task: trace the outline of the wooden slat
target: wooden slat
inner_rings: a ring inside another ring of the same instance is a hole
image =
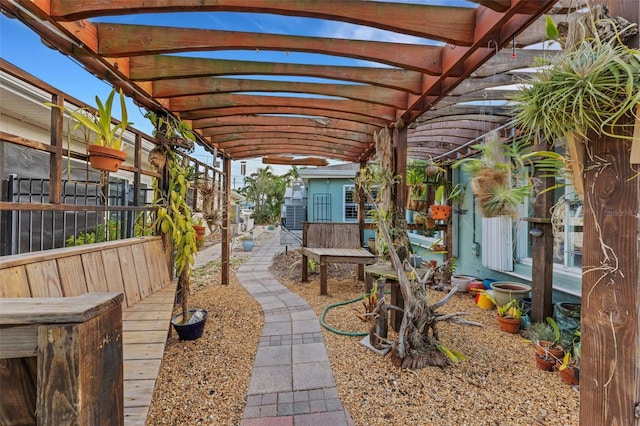
[[[84,254],[81,256],[88,292],[109,292],[109,287],[107,283],[107,278],[103,262],[102,252],[93,252]]]
[[[124,288],[128,306],[132,305],[140,300],[140,293],[138,284],[138,280],[135,268],[136,268],[131,248],[132,247],[126,246],[117,248],[124,284]]]
[[[160,354],[160,359],[164,351],[165,344],[161,343],[139,343],[127,345],[126,349],[123,354],[123,360],[140,360],[157,358],[157,355]]]
[[[87,293],[87,285],[81,256],[72,256],[58,259],[58,270],[61,285],[64,296],[76,296]]]
[[[129,331],[123,332],[123,343],[126,347],[126,345],[134,343],[143,341],[149,343],[165,343],[167,339],[168,331],[168,326],[164,330],[156,331]]]
[[[57,262],[54,260],[50,260],[32,264],[25,265],[32,297],[62,297],[63,295],[62,289],[58,272]]]
[[[162,269],[167,269],[164,260],[164,253],[161,244],[146,243],[144,246],[144,252],[147,266],[149,273],[150,286],[149,287],[150,292],[154,292],[163,287],[169,282],[168,271],[164,274]],[[164,264],[165,267],[163,268],[161,264]]]
[[[31,292],[29,288],[29,284],[26,271],[22,265],[14,267],[0,270],[0,297],[4,298],[7,297],[31,297]]]
[[[146,407],[147,412],[150,405],[155,385],[155,381],[153,378],[148,380],[127,380],[123,382],[124,388],[124,404],[125,408],[130,407]]]
[[[18,298],[0,298],[0,325],[23,324],[44,324],[77,323],[84,322],[110,309],[114,306],[120,305],[123,299],[123,295],[118,293],[87,293],[82,295],[71,297]]]
[[[125,291],[118,253],[117,249],[113,248],[101,251],[102,263],[106,272],[108,271],[107,287],[109,292],[118,292],[125,293]],[[123,308],[129,306],[126,298],[123,304]]]
[[[124,360],[123,364],[124,380],[155,380],[159,372],[162,359],[162,352],[160,358],[136,360],[132,359]]]
[[[130,406],[126,405],[127,398],[125,397],[124,418],[125,425],[130,426],[146,426],[146,415],[147,417],[149,406]],[[127,387],[125,384],[125,395],[127,391]]]
[[[139,245],[131,246],[132,258],[135,259],[135,272],[137,276],[140,298],[142,299],[152,293],[151,288],[150,273],[149,268],[146,262],[145,250],[143,246]]]
[[[123,320],[128,321],[149,321],[166,320],[167,316],[166,312],[160,311],[142,310],[137,312],[135,311],[131,311],[123,312]],[[153,306],[151,305],[145,305],[148,306]]]
[[[18,325],[0,326],[0,359],[33,357],[37,355],[37,349],[38,325],[31,324],[29,325]]]

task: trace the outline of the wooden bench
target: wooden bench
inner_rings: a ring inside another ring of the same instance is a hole
[[[153,394],[155,383],[160,367],[169,330],[174,303],[177,280],[171,280],[161,237],[140,237],[130,239],[9,256],[0,258],[0,298],[5,298],[1,307],[29,303],[23,298],[31,298],[35,311],[42,303],[55,304],[64,299],[80,296],[114,299],[121,294],[121,326],[114,336],[122,342],[122,377],[123,401],[119,403],[121,410],[112,412],[115,422],[104,420],[106,424],[144,425]],[[53,401],[36,402],[36,398],[51,395],[52,389],[42,389],[45,385],[33,370],[35,360],[16,356],[24,354],[8,352],[9,346],[20,344],[20,339],[11,334],[16,325],[3,316],[0,325],[1,358],[4,365],[22,372],[25,380],[17,381],[0,372],[0,387],[3,399],[22,399],[22,410],[9,409],[4,403],[0,405],[0,423],[5,424],[6,416],[28,416],[15,423],[35,424],[58,424],[41,418],[36,418],[36,405],[57,403]],[[76,298],[61,301],[72,309],[79,302]],[[65,408],[78,416],[78,407]],[[120,385],[108,382],[109,387]],[[80,400],[92,396],[81,395]],[[8,298],[21,298],[13,301]]]
[[[364,280],[364,265],[375,264],[377,257],[362,247],[359,227],[357,223],[327,222],[303,222],[302,237],[302,282],[308,281],[308,258],[314,259],[319,263],[320,271],[320,295],[327,295],[327,264],[334,263],[349,263],[358,265],[357,275],[359,280]]]

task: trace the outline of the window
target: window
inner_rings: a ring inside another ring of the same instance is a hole
[[[583,205],[573,186],[564,186],[556,190],[555,199],[556,203],[552,211],[552,222],[555,228],[553,262],[560,267],[573,272],[579,273],[582,266],[583,214]],[[530,261],[532,254],[532,238],[537,238],[530,235],[529,231],[536,227],[535,223],[522,222],[518,228],[516,237],[517,257],[522,261]],[[530,210],[525,207],[525,211]]]
[[[358,217],[358,205],[355,201],[354,197],[355,193],[355,189],[354,185],[344,185],[344,222],[353,222],[357,221]]]
[[[355,200],[355,185],[346,185],[343,187],[344,197],[344,216],[343,220],[346,222],[356,222],[358,219],[358,204]],[[371,203],[365,203],[365,219],[368,223],[372,221],[372,212],[374,209],[374,205]],[[377,196],[377,189],[373,187],[372,191],[372,195],[375,199]]]

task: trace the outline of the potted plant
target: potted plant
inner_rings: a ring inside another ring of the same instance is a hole
[[[553,359],[554,361],[562,358],[564,351],[563,347],[559,344],[562,336],[556,321],[551,317],[547,317],[545,322],[537,322],[532,324],[525,332],[525,336],[533,343],[536,355]]]
[[[171,239],[174,255],[174,262],[179,281],[180,296],[182,300],[182,311],[172,317],[171,322],[181,340],[194,340],[200,337],[203,333],[208,313],[205,309],[190,309],[188,303],[190,274],[198,250],[196,233],[194,226],[193,217],[187,199],[188,189],[191,181],[189,175],[193,171],[182,163],[174,151],[167,145],[162,145],[168,179],[166,188],[162,188],[158,179],[154,179],[155,204],[158,208],[157,213],[156,227]]]
[[[243,251],[247,252],[251,252],[255,245],[255,243],[252,232],[248,235],[244,235],[240,237],[240,241],[242,242],[242,247]]]
[[[195,140],[195,134],[189,125],[184,121],[169,115],[161,115],[153,111],[147,111],[144,116],[150,120],[154,127],[153,135],[161,145],[167,145],[184,149],[189,150],[193,149],[193,144]]]
[[[498,305],[506,305],[510,300],[515,299],[520,301],[523,298],[528,296],[531,290],[531,285],[516,282],[504,281],[495,281],[490,284],[494,294],[494,297]]]
[[[584,20],[576,21],[576,34],[594,34],[588,38],[578,37],[573,40],[567,40],[567,45],[558,55],[548,55],[538,60],[541,72],[532,73],[531,79],[526,82],[526,87],[518,92],[514,99],[514,125],[532,138],[541,136],[551,141],[565,139],[572,159],[571,167],[578,192],[582,194],[582,171],[580,141],[586,139],[589,131],[625,139],[632,139],[634,133],[614,132],[621,118],[638,113],[636,107],[640,104],[640,57],[634,49],[623,44],[627,39],[637,33],[637,24],[632,24],[620,17],[612,18],[607,16],[605,8],[597,6]],[[558,39],[558,31],[552,20],[547,20],[548,39]]]
[[[204,218],[200,216],[193,216],[193,226],[194,230],[196,233],[196,240],[199,241],[204,239],[206,231],[206,227],[204,224]]]
[[[503,143],[497,131],[491,131],[486,135],[483,143],[471,147],[479,152],[478,156],[465,158],[454,163],[453,167],[460,167],[471,174],[470,184],[472,192],[477,198],[483,217],[515,216],[518,208],[533,192],[532,175],[537,168],[550,175],[557,175],[564,168],[565,160],[561,155],[552,151],[532,151],[529,141],[515,140],[509,144]]]
[[[563,359],[556,364],[561,378],[564,382],[570,385],[579,385],[580,362],[580,352],[581,348],[580,341],[580,331],[576,330],[570,349],[566,351]]]
[[[434,205],[431,205],[429,209],[431,218],[435,220],[448,220],[451,214],[452,207],[444,203],[446,202],[444,191],[445,193],[445,185],[439,185],[436,190],[434,199],[435,203]]]
[[[454,210],[458,214],[466,214],[467,210],[464,208],[465,204],[467,189],[467,184],[455,184],[451,190],[447,198],[455,205],[458,207]]]
[[[44,105],[58,108],[67,112],[72,119],[68,122],[75,121],[74,130],[81,126],[96,134],[92,143],[87,147],[91,166],[95,169],[112,172],[118,171],[121,164],[126,158],[126,154],[122,149],[122,137],[127,127],[133,123],[128,122],[127,110],[122,88],[119,92],[121,112],[121,120],[117,125],[112,125],[112,107],[116,91],[114,87],[104,103],[96,96],[97,111],[93,112],[87,108],[79,108],[74,110],[49,102]]]
[[[414,161],[412,165],[409,166],[406,175],[407,195],[407,209],[414,211],[425,211],[427,206],[426,196],[427,198],[427,186],[424,182],[425,178],[425,169],[424,164],[418,163]]]
[[[502,331],[509,333],[516,334],[519,332],[521,324],[521,317],[524,312],[524,308],[522,304],[519,300],[511,299],[506,305],[497,305],[497,320]]]

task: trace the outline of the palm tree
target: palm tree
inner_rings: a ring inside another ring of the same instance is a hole
[[[280,208],[284,201],[284,197],[287,180],[283,177],[275,175],[269,166],[263,168],[259,168],[253,173],[245,178],[245,186],[238,191],[240,193],[245,196],[247,201],[255,205],[253,217],[257,223],[269,223],[277,221],[280,214]]]

